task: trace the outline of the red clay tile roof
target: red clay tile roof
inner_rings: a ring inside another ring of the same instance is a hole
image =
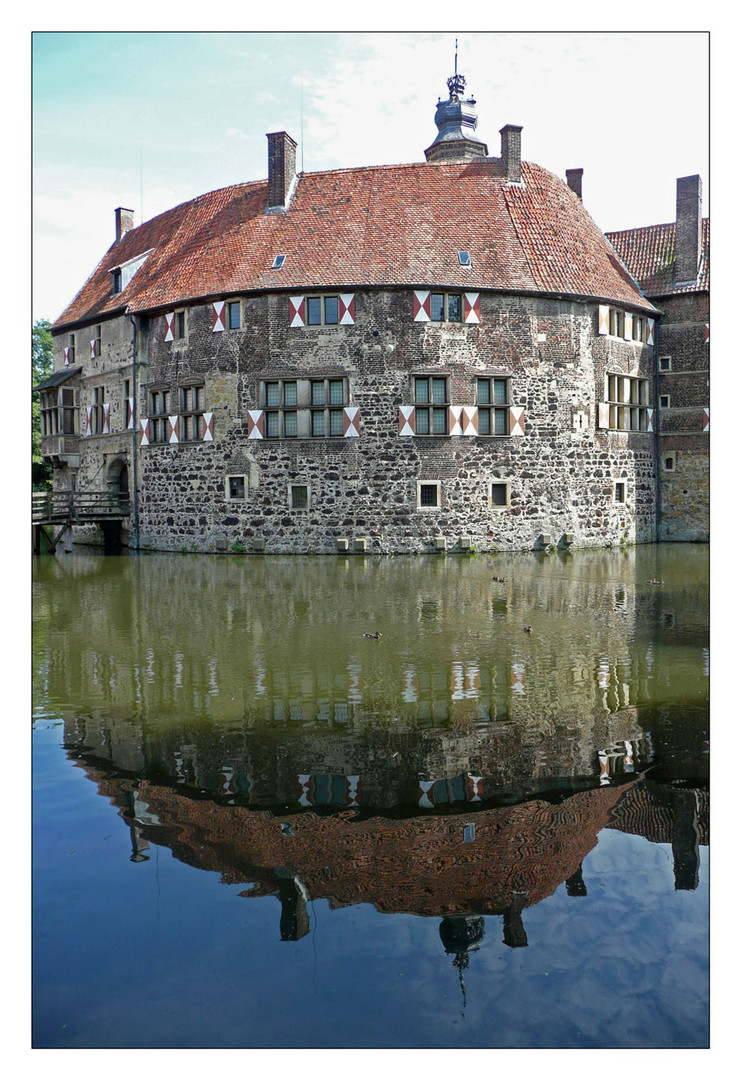
[[[88,321],[128,308],[133,312],[145,312],[202,299],[252,291],[375,286],[436,286],[532,293],[553,293],[598,298],[653,310],[577,197],[559,178],[535,164],[522,163],[524,187],[506,184],[498,159],[477,162],[369,167],[302,174],[287,212],[266,212],[267,181],[246,183],[214,191],[172,209],[126,233],[109,251],[53,327]],[[151,249],[151,253],[121,294],[113,295],[110,270]],[[458,249],[470,251],[472,268],[458,266]],[[288,256],[281,271],[270,270],[275,254]]]
[[[703,258],[700,277],[697,283],[675,285],[673,281],[675,258],[675,223],[650,226],[606,234],[609,240],[622,260],[637,280],[648,297],[656,297],[709,290],[710,259],[709,246],[709,218],[702,221],[702,242]]]

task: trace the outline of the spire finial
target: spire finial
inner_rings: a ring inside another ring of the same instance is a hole
[[[456,37],[455,42],[454,75],[447,80],[447,84],[449,89],[450,101],[456,101],[463,94],[465,86],[465,79],[462,75],[458,75],[457,69],[458,53],[458,40]]]

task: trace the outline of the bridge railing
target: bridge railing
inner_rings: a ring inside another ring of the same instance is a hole
[[[128,516],[130,511],[129,496],[116,492],[103,491],[93,492],[49,492],[32,492],[32,520],[36,523],[69,521],[90,521],[106,518]]]

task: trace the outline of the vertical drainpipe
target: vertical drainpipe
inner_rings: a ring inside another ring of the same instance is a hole
[[[138,425],[137,412],[138,391],[137,382],[137,328],[136,321],[126,308],[126,314],[132,325],[132,340],[133,352],[132,375],[132,448],[133,478],[133,522],[134,542],[133,546],[135,550],[139,550],[139,518],[138,495],[138,465],[137,442]]]
[[[655,509],[656,517],[656,541],[661,542],[661,520],[662,510],[661,487],[660,427],[660,397],[659,393],[660,365],[659,361],[660,351],[659,345],[660,339],[660,316],[655,319],[655,328],[654,345],[655,349],[654,368],[655,396],[655,413],[656,421],[654,427],[654,448],[656,475],[656,505]]]

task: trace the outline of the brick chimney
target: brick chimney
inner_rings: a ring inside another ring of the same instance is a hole
[[[700,175],[694,175],[677,179],[676,199],[675,268],[674,280],[678,282],[696,281],[700,264],[702,225],[702,189]]]
[[[509,124],[500,129],[501,141],[501,157],[505,170],[507,181],[514,183],[521,183],[521,137],[522,127]]]
[[[285,132],[267,133],[268,145],[268,200],[267,209],[280,208],[285,208],[289,200],[291,189],[296,177],[296,142]]]
[[[115,210],[116,243],[127,233],[134,228],[134,211],[120,207]]]
[[[582,186],[583,168],[577,169],[567,169],[566,174],[567,186],[577,195],[580,200],[582,199]]]

